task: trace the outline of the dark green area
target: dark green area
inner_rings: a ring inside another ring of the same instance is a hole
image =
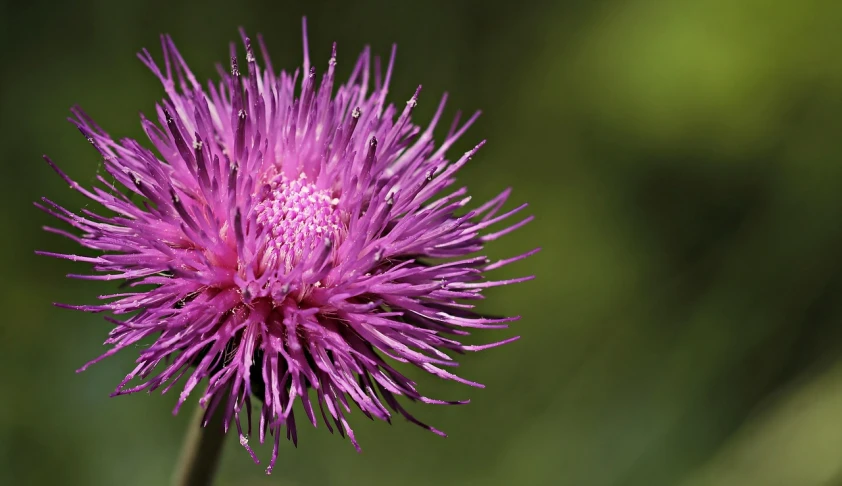
[[[338,41],[340,74],[346,75],[364,43],[385,55],[393,41],[399,46],[391,101],[402,104],[420,83],[425,85],[415,121],[427,121],[445,89],[452,95],[449,111],[483,109],[483,117],[452,153],[458,154],[485,137],[490,142],[459,175],[480,202],[513,185],[513,205],[528,200],[537,221],[488,247],[495,260],[542,245],[538,256],[496,272],[500,279],[536,273],[536,281],[489,291],[483,310],[524,316],[511,332],[476,336],[477,343],[519,333],[519,343],[463,358],[462,375],[488,385],[480,391],[417,374],[423,392],[446,399],[472,398],[468,407],[412,407],[419,417],[450,433],[445,440],[398,420],[393,427],[352,413],[351,419],[365,452],[357,454],[348,442],[302,423],[298,450],[285,442],[274,474],[267,478],[231,436],[217,483],[235,485],[642,485],[828,486],[842,484],[842,54],[842,2],[785,0],[483,2],[431,0],[417,5],[394,1],[266,2],[5,2],[0,3],[0,144],[4,171],[0,179],[3,324],[0,328],[0,485],[158,485],[167,483],[190,412],[170,416],[177,394],[107,398],[135,357],[126,351],[78,376],[74,370],[99,353],[110,326],[100,317],[54,308],[50,302],[89,303],[112,286],[63,279],[63,274],[86,271],[85,265],[35,257],[34,249],[75,252],[74,244],[39,229],[54,222],[31,205],[44,195],[74,210],[88,205],[39,159],[45,152],[79,181],[90,185],[103,170],[97,154],[65,119],[71,105],[79,103],[113,136],[141,137],[137,111],[151,113],[164,92],[133,54],[145,46],[160,60],[157,34],[170,32],[199,78],[215,77],[214,62],[224,61],[239,26],[265,35],[276,68],[293,69],[301,61],[299,16],[309,15],[311,56],[317,66],[326,67],[332,41]],[[271,445],[257,448],[261,458],[268,459]]]

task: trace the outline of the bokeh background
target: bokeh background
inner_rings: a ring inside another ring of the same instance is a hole
[[[430,0],[416,4],[388,1],[233,2],[229,1],[63,2],[0,2],[0,140],[3,174],[0,178],[2,285],[0,293],[0,485],[167,485],[190,414],[170,415],[177,394],[106,397],[131,366],[133,355],[127,351],[78,376],[73,370],[100,353],[109,325],[99,317],[53,308],[51,301],[87,303],[111,287],[62,278],[86,266],[36,257],[32,250],[75,251],[69,242],[39,230],[51,220],[31,205],[44,194],[72,209],[88,206],[39,159],[46,152],[80,182],[91,183],[103,169],[96,153],[65,119],[72,104],[81,104],[111,135],[141,137],[137,111],[151,112],[164,92],[133,54],[146,46],[160,59],[157,34],[170,32],[199,78],[212,78],[239,26],[265,34],[276,67],[295,68],[301,61],[300,16],[309,16],[311,53],[317,66],[326,66],[332,40],[339,42],[339,72],[344,76],[365,43],[386,55],[392,42],[400,44],[391,100],[402,104],[420,82],[425,86],[415,120],[428,120],[442,91],[452,94],[448,115],[482,108],[484,115],[453,153],[487,137],[490,142],[460,175],[479,202],[513,185],[513,204],[528,200],[537,221],[488,248],[494,259],[542,246],[537,256],[497,272],[500,278],[536,273],[536,281],[490,291],[483,310],[524,316],[510,332],[524,336],[517,344],[463,358],[462,375],[488,385],[481,391],[422,377],[421,388],[429,395],[474,400],[468,407],[414,407],[420,417],[451,434],[444,440],[399,420],[392,426],[351,415],[364,452],[358,455],[347,441],[303,425],[298,450],[284,442],[277,472],[268,478],[230,436],[219,476],[219,485],[660,485],[819,486],[842,485],[842,46],[842,2],[812,0],[604,1],[507,2]]]

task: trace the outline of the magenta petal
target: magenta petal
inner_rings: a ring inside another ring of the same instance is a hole
[[[531,221],[510,222],[526,205],[501,213],[510,189],[470,212],[466,188],[452,190],[455,173],[475,155],[484,141],[451,163],[444,155],[480,114],[459,125],[458,115],[440,146],[433,141],[432,133],[444,110],[445,95],[427,128],[414,125],[411,119],[421,88],[401,107],[385,103],[395,59],[394,48],[384,76],[367,47],[354,65],[349,82],[335,88],[336,45],[320,78],[310,62],[305,25],[303,70],[273,73],[261,36],[256,39],[266,68],[259,67],[250,39],[241,31],[246,50],[245,64],[237,59],[233,46],[229,71],[203,89],[168,36],[163,36],[164,65],[161,69],[146,49],[138,56],[162,83],[167,96],[141,124],[154,151],[131,139],[114,140],[77,107],[70,120],[102,156],[107,174],[96,178],[101,186],[86,189],[45,158],[67,185],[97,204],[74,213],[45,198],[35,205],[70,226],[71,231],[49,227],[44,230],[76,241],[84,251],[69,254],[39,251],[39,255],[91,264],[92,273],[67,276],[87,280],[119,280],[133,289],[101,296],[99,305],[58,305],[75,310],[110,313],[106,320],[114,325],[105,343],[111,348],[79,370],[123,350],[139,353],[134,367],[112,395],[182,387],[174,413],[193,394],[209,414],[223,413],[225,430],[234,426],[245,450],[259,463],[250,443],[252,411],[258,413],[258,441],[265,442],[268,432],[274,445],[267,473],[275,466],[281,434],[298,440],[293,405],[300,401],[310,424],[323,423],[360,448],[347,417],[356,407],[367,417],[390,422],[394,412],[440,436],[446,434],[417,420],[399,404],[397,397],[430,404],[455,405],[468,403],[422,396],[414,382],[391,366],[390,361],[409,363],[437,377],[476,387],[484,386],[443,369],[456,367],[455,355],[512,343],[517,337],[476,345],[460,342],[470,329],[502,329],[518,317],[487,317],[470,310],[486,288],[520,283],[533,277],[491,280],[484,273],[535,254],[536,250],[492,263],[477,253],[489,242]],[[505,220],[505,228],[489,234],[487,228]],[[149,337],[155,340],[148,346],[136,346]],[[262,402],[252,408],[252,395]]]

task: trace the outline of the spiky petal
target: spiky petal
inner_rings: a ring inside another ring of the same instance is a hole
[[[457,340],[471,329],[502,329],[517,317],[491,318],[474,313],[470,301],[481,298],[482,289],[531,279],[488,281],[483,274],[538,251],[493,263],[476,254],[484,244],[530,221],[529,217],[489,234],[488,228],[521,212],[527,205],[499,214],[510,191],[462,215],[470,199],[465,188],[448,192],[456,173],[477,152],[482,142],[452,163],[444,155],[477,117],[453,126],[440,145],[433,143],[433,131],[444,110],[444,97],[430,124],[423,129],[410,122],[421,87],[401,109],[385,102],[394,63],[394,48],[383,77],[367,50],[356,61],[350,79],[334,91],[335,44],[325,73],[319,81],[305,52],[303,72],[273,74],[263,42],[258,39],[268,70],[258,67],[252,43],[244,34],[246,76],[231,45],[230,69],[218,84],[202,88],[167,35],[162,38],[164,65],[160,68],[146,49],[138,56],[163,83],[167,96],[156,108],[156,121],[142,117],[142,125],[156,152],[131,139],[115,141],[78,108],[71,120],[101,154],[110,178],[99,177],[101,186],[86,190],[46,159],[71,187],[111,212],[107,217],[85,209],[76,214],[45,198],[38,206],[82,233],[81,237],[58,229],[47,228],[97,252],[95,257],[41,252],[48,256],[92,263],[95,274],[69,276],[94,280],[122,280],[138,291],[102,296],[104,304],[67,307],[123,317],[106,317],[115,326],[107,340],[110,350],[81,369],[151,337],[153,345],[141,349],[136,366],[117,387],[114,395],[171,387],[185,377],[175,412],[202,382],[201,402],[208,416],[220,408],[227,430],[233,423],[250,454],[252,396],[259,398],[259,440],[264,441],[268,430],[275,438],[268,472],[275,464],[282,427],[293,441],[297,440],[293,404],[300,400],[308,420],[315,426],[319,416],[332,432],[331,422],[360,449],[346,418],[353,404],[369,417],[389,421],[394,412],[438,434],[445,434],[418,421],[397,402],[397,396],[432,404],[459,404],[424,397],[413,382],[390,365],[388,361],[408,363],[444,379],[482,387],[447,370],[457,365],[450,354],[481,350],[510,342],[517,337],[483,345],[466,345]]]

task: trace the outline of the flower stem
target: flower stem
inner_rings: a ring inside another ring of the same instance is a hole
[[[225,438],[223,423],[223,407],[217,407],[206,427],[202,426],[205,410],[198,404],[189,424],[175,473],[172,478],[171,486],[208,486],[212,484],[214,479]]]

